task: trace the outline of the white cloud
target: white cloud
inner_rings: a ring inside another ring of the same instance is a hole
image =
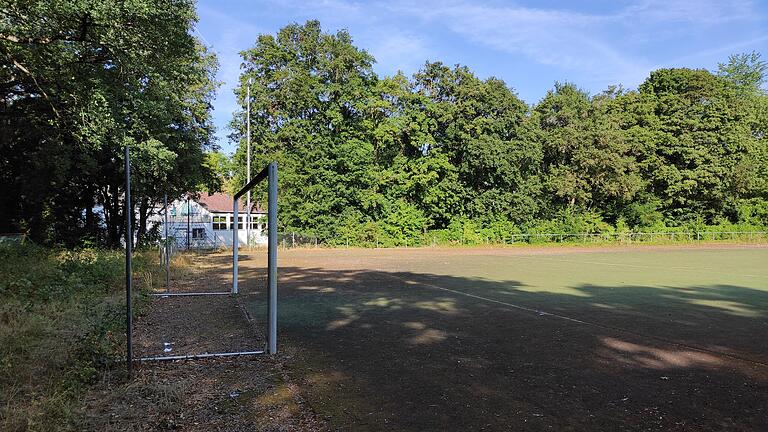
[[[625,55],[594,32],[612,20],[611,17],[570,12],[520,7],[498,7],[464,3],[455,3],[446,5],[429,4],[418,7],[403,7],[401,11],[419,16],[426,20],[439,22],[454,32],[464,36],[478,44],[486,45],[498,51],[513,54],[522,54],[539,63],[569,70],[574,69],[609,75],[623,74],[645,66],[642,61]]]
[[[562,8],[547,8],[493,0],[393,0],[377,2],[350,0],[257,0],[249,16],[265,28],[254,26],[247,15],[225,14],[210,6],[200,5],[199,12],[206,27],[205,36],[219,55],[221,67],[219,79],[226,82],[216,102],[216,116],[220,131],[238,107],[232,91],[240,74],[240,51],[252,46],[258,33],[274,33],[281,25],[318,18],[326,31],[349,30],[357,46],[367,50],[377,59],[376,71],[390,76],[399,69],[412,74],[427,60],[450,58],[469,63],[476,53],[458,52],[450,45],[458,39],[469,41],[460,50],[472,45],[491,57],[494,52],[519,62],[546,66],[545,70],[594,88],[614,83],[636,86],[654,69],[662,66],[700,64],[720,55],[765,44],[765,18],[755,0],[638,0],[618,3],[601,11],[584,12],[577,2],[572,5],[566,2]],[[503,76],[504,70],[491,72]]]
[[[398,71],[402,71],[407,74],[416,72],[418,69],[431,54],[424,39],[416,35],[403,32],[405,33],[394,33],[381,36],[369,51],[375,58],[377,62],[377,69],[386,75],[394,75]]]
[[[661,43],[704,32],[728,22],[738,21],[751,22],[762,19],[755,11],[755,5],[750,0],[643,0],[620,9],[603,13],[587,13],[511,5],[494,5],[459,0],[451,2],[394,3],[389,8],[398,13],[418,18],[428,26],[441,25],[477,44],[485,45],[497,51],[512,54],[521,54],[538,63],[555,67],[567,72],[574,71],[588,74],[596,81],[614,81],[634,85],[644,78],[656,63],[640,54],[632,48],[642,44]]]
[[[198,29],[203,35],[204,40],[217,55],[219,62],[219,70],[217,78],[222,83],[214,103],[214,122],[217,127],[218,144],[227,149],[231,148],[225,136],[229,133],[227,126],[232,117],[233,113],[240,108],[233,92],[238,83],[241,70],[240,68],[242,61],[239,52],[253,45],[256,38],[263,30],[246,20],[219,11],[205,5],[198,5],[198,13],[201,19]]]
[[[698,25],[719,24],[739,20],[750,20],[755,19],[755,3],[749,0],[644,0],[626,8],[618,14],[617,18],[633,22],[644,21],[671,23],[678,22],[686,22]]]

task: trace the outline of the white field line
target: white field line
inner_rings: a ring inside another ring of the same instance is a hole
[[[541,316],[548,316],[575,323],[619,332],[629,334],[643,338],[656,340],[668,344],[679,347],[746,362],[764,367],[768,367],[768,363],[766,363],[730,354],[681,343],[660,337],[631,331],[620,327],[616,327],[578,319],[549,312],[489,298],[424,282],[416,281],[411,281],[389,273],[381,272],[379,274],[398,280],[408,285],[419,285],[459,295],[505,306],[514,309],[534,313]]]

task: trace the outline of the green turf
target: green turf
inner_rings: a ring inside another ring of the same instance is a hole
[[[702,250],[611,252],[605,253],[566,253],[550,255],[522,255],[518,256],[480,255],[437,259],[425,258],[419,261],[403,263],[403,269],[466,278],[479,278],[498,282],[515,281],[523,285],[515,289],[521,291],[587,297],[591,293],[584,287],[599,286],[618,289],[629,286],[640,286],[663,289],[702,287],[725,285],[738,286],[753,291],[757,300],[757,293],[768,293],[768,249],[746,250]],[[733,297],[733,301],[746,300]]]
[[[768,322],[768,249],[714,249],[710,250],[647,250],[580,253],[564,251],[560,253],[507,255],[496,253],[440,256],[403,260],[397,266],[400,272],[407,272],[411,278],[436,286],[514,305],[562,315],[596,324],[621,328],[656,338],[661,338],[697,347],[739,353],[745,357],[768,362],[768,350],[755,344],[754,335],[765,333]]]
[[[311,298],[318,310],[301,306],[303,315],[309,320],[325,311],[337,313],[341,310],[368,309],[387,295],[387,282],[370,283],[367,278],[383,275],[420,283],[410,286],[409,301],[429,302],[447,296],[455,298],[463,293],[475,296],[468,299],[476,303],[491,303],[495,301],[556,314],[596,324],[629,329],[636,332],[698,347],[739,351],[749,358],[768,361],[768,349],[756,349],[752,335],[766,331],[768,313],[768,248],[651,250],[642,249],[599,252],[552,251],[496,250],[465,252],[459,249],[432,253],[428,250],[361,250],[320,252],[306,255],[313,267],[333,274],[339,270],[338,282],[355,286],[355,291],[344,290],[344,295],[318,295]],[[325,277],[324,290],[333,289],[334,277]],[[391,283],[391,297],[403,296]]]

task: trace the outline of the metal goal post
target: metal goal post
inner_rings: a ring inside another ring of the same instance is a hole
[[[238,252],[239,248],[238,223],[239,198],[266,179],[268,183],[268,217],[267,221],[268,237],[268,267],[267,271],[268,301],[268,316],[267,349],[269,354],[277,354],[277,256],[278,244],[277,239],[278,235],[277,231],[278,225],[277,217],[278,207],[277,201],[278,189],[278,183],[277,162],[271,162],[238,192],[234,195],[233,206],[234,219],[232,231],[233,239],[233,271],[232,294],[238,294]]]

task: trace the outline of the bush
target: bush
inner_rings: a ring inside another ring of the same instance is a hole
[[[96,380],[100,372],[123,360],[124,350],[124,253],[120,251],[90,249],[68,250],[54,250],[27,243],[25,244],[0,244],[0,368],[0,414],[9,430],[77,430],[76,422],[82,391]],[[159,271],[154,252],[137,252],[134,262],[137,272]]]

